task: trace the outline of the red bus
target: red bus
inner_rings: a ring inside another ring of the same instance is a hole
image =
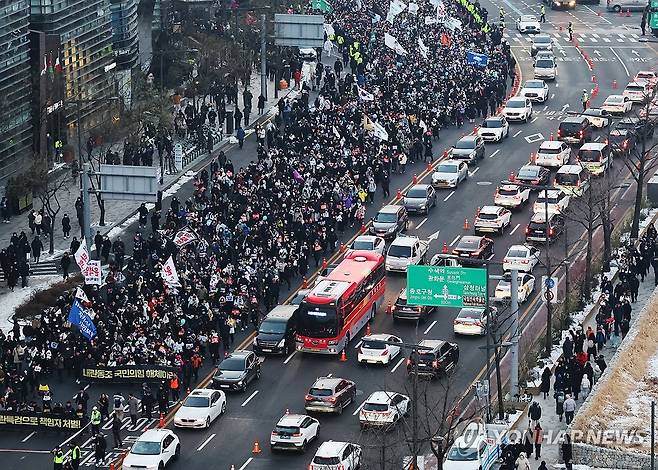
[[[383,302],[386,282],[384,257],[378,253],[367,251],[354,251],[347,254],[343,261],[309,292],[300,306],[298,313],[296,345],[298,351],[325,354],[339,354],[376,313],[378,307]]]

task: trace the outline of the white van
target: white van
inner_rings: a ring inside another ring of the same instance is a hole
[[[561,166],[569,163],[571,151],[570,147],[565,142],[557,140],[548,140],[542,142],[535,157],[535,164],[541,166],[558,168]]]
[[[612,160],[609,144],[603,143],[592,142],[583,144],[577,154],[577,161],[584,167],[594,176],[601,176],[611,166]]]
[[[589,189],[590,183],[590,177],[588,171],[583,167],[579,165],[564,165],[556,172],[554,187],[571,196],[580,197]]]

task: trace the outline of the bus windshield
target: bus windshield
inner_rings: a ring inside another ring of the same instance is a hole
[[[297,333],[303,336],[308,336],[318,338],[329,338],[338,336],[339,330],[339,318],[334,307],[312,305],[304,301],[300,308],[297,329]]]

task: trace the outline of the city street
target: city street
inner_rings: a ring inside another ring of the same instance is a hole
[[[340,362],[337,357],[297,353],[282,357],[264,356],[261,376],[242,393],[227,393],[227,412],[206,430],[175,430],[181,442],[181,456],[170,468],[192,470],[202,469],[243,470],[280,469],[306,469],[319,444],[330,439],[362,444],[365,455],[364,468],[376,468],[384,447],[387,455],[408,455],[409,430],[400,426],[388,433],[360,429],[357,413],[364,400],[375,390],[391,390],[411,395],[411,385],[403,354],[387,367],[363,366],[356,362],[359,338],[353,338],[346,350],[347,362]],[[648,42],[641,41],[638,12],[629,18],[606,12],[604,5],[580,5],[573,11],[552,11],[547,7],[547,23],[541,29],[553,38],[558,71],[557,80],[549,82],[549,101],[533,104],[533,118],[527,123],[510,123],[509,137],[500,143],[486,143],[484,160],[469,169],[469,178],[455,189],[438,189],[438,204],[427,216],[413,215],[407,234],[431,240],[428,257],[441,252],[444,243],[452,250],[464,234],[472,235],[472,228],[464,230],[465,218],[471,223],[479,207],[492,204],[497,185],[526,163],[542,141],[556,137],[558,124],[572,111],[580,112],[582,89],[593,90],[593,75],[598,85],[598,94],[589,104],[598,108],[609,94],[620,93],[638,71],[652,69],[658,62],[658,43],[652,36]],[[459,344],[460,354],[458,368],[446,379],[420,382],[421,396],[426,390],[437,407],[446,392],[450,397],[464,397],[463,409],[473,397],[472,384],[485,375],[485,338],[454,336],[452,323],[459,310],[440,308],[424,323],[394,322],[384,307],[393,303],[406,284],[406,275],[387,274],[385,301],[371,325],[372,333],[392,333],[413,344],[425,339],[442,339]],[[318,440],[309,445],[306,455],[269,451],[269,437],[275,423],[286,413],[304,413],[304,397],[315,380],[320,376],[342,377],[356,382],[356,402],[349,405],[341,416],[319,416],[322,431]],[[0,450],[5,470],[44,469],[52,466],[51,448],[70,440],[68,434],[25,430],[0,433]],[[540,5],[518,0],[504,0],[501,4],[507,13],[506,37],[521,68],[521,83],[533,77],[533,59],[530,53],[531,36],[516,32],[513,22],[519,14],[539,14]],[[528,204],[513,213],[510,226],[500,235],[493,235],[495,251],[492,263],[500,263],[511,245],[525,244],[525,228],[533,214],[534,192]],[[619,160],[613,164],[613,221],[619,221],[634,202],[635,186],[625,166]],[[521,324],[526,326],[521,341],[521,354],[528,343],[541,335],[546,316],[544,302],[537,289],[521,308]],[[379,208],[390,201],[399,203],[394,194],[399,187],[404,194],[415,174],[422,183],[432,180],[423,163],[408,164],[406,173],[391,175],[391,197],[384,200],[378,190],[375,203],[367,207],[366,220],[374,216]],[[571,276],[583,271],[584,237],[582,225],[568,221],[568,247]],[[464,134],[468,134],[481,122],[465,123],[461,129],[453,127],[442,130],[440,142],[433,147],[437,159]],[[256,157],[257,141],[252,134],[241,150],[234,144],[226,153],[237,169]],[[126,417],[123,432],[125,449],[146,429],[158,425],[155,412],[151,419],[144,418],[133,428]],[[81,468],[94,468],[93,450],[88,429],[75,440],[83,447]],[[93,383],[86,389],[94,402],[99,394],[138,392],[139,386],[102,387]],[[59,401],[73,398],[78,388],[70,378],[61,384],[52,384]],[[565,249],[562,237],[550,248],[553,264],[563,261]],[[238,349],[250,348],[253,336],[252,330],[236,334]],[[200,374],[201,386],[207,385],[213,367],[208,358]],[[185,183],[176,195],[181,202],[193,194],[192,182]],[[100,468],[107,468],[122,455],[122,449],[114,449]],[[487,0],[481,3],[488,9],[490,22],[497,16],[498,6]],[[347,245],[357,234],[358,226],[345,231],[342,241]],[[136,222],[121,235],[124,240],[131,240],[138,229]],[[570,41],[566,25],[572,21],[578,47]],[[593,141],[605,142],[607,131],[596,131]],[[297,278],[292,289],[280,297],[292,296],[302,283]],[[546,272],[540,265],[532,272],[539,281]],[[600,229],[595,236],[596,251],[602,250]],[[564,291],[564,270],[559,270],[560,292]],[[111,447],[111,423],[103,426]],[[504,378],[510,373],[507,359],[503,365]],[[593,67],[591,71],[582,51],[591,57]],[[263,452],[251,453],[256,440]],[[503,274],[500,264],[491,273]],[[173,429],[171,413],[165,421]],[[429,452],[429,444],[423,443],[423,453]],[[336,253],[329,262],[341,259]],[[208,162],[194,169],[199,172]],[[492,293],[496,281],[489,283]]]

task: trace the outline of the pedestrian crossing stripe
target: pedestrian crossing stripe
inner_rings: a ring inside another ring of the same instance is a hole
[[[619,43],[629,42],[633,42],[640,39],[640,35],[633,33],[628,33],[624,34],[618,33],[612,33],[609,35],[601,35],[594,33],[589,34],[583,33],[575,33],[574,38],[580,43],[587,42],[596,43],[601,42],[609,43],[613,40]],[[506,34],[506,38],[517,43],[527,42],[528,43],[532,43],[533,35],[524,35],[517,32]],[[569,35],[566,33],[551,32],[549,33],[542,33],[548,35],[558,41],[562,40],[568,43],[570,42]]]

